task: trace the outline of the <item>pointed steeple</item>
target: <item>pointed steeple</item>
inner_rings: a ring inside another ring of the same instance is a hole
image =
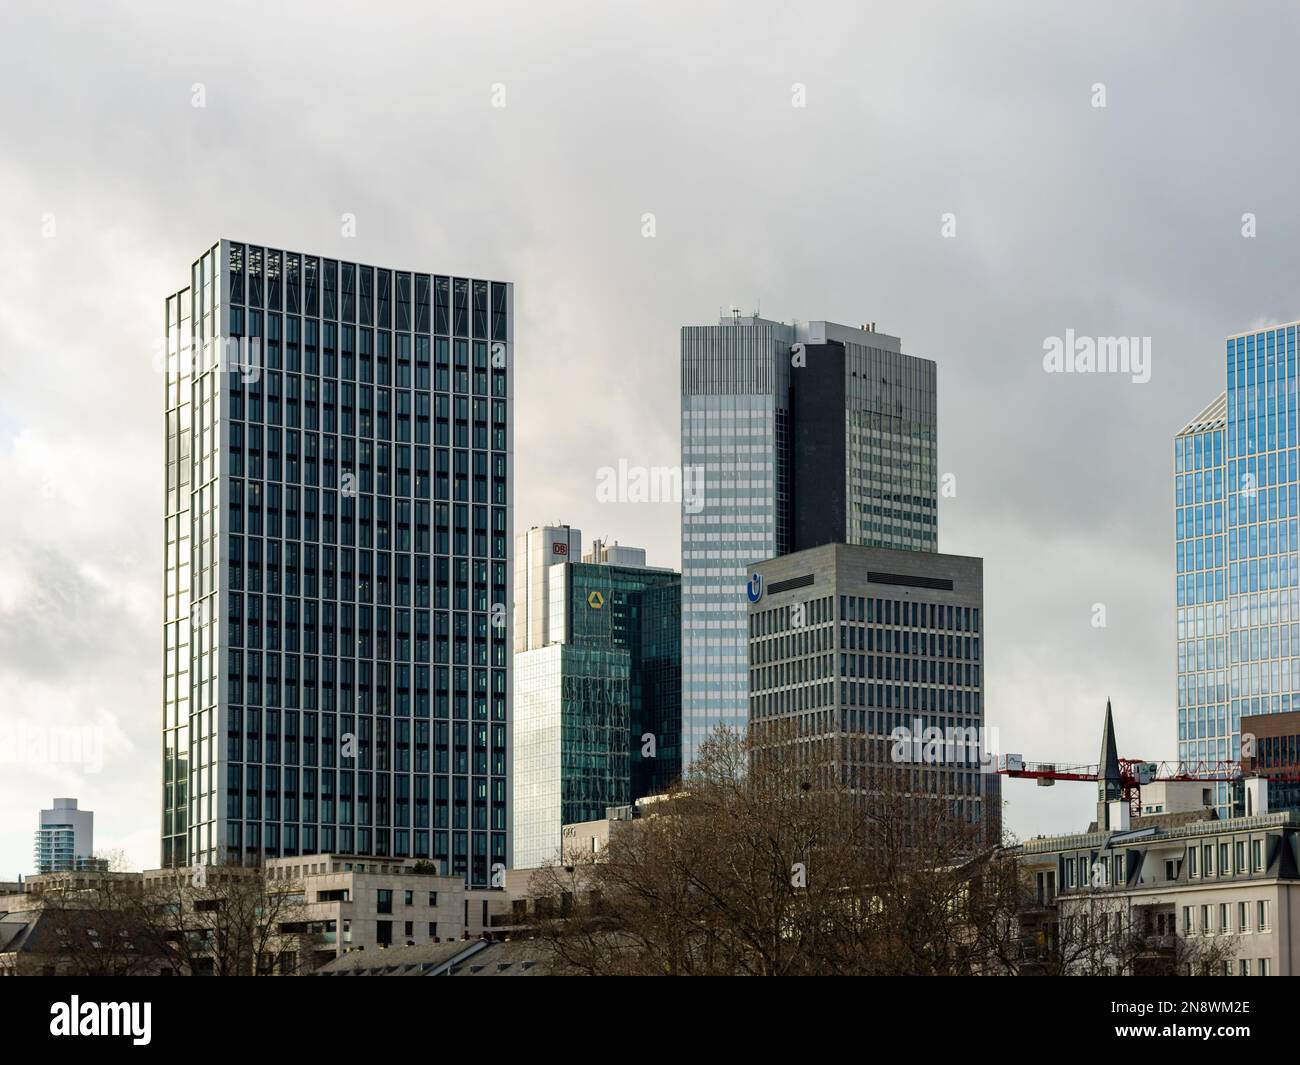
[[[1122,798],[1122,781],[1115,737],[1111,703],[1108,697],[1098,770],[1098,800],[1097,823],[1099,828],[1104,829],[1109,827],[1108,806],[1109,802]]]

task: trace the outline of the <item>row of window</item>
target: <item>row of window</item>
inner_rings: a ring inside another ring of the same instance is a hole
[[[1269,903],[1265,900],[1259,900],[1252,904],[1242,900],[1235,904],[1223,903],[1183,907],[1183,931],[1184,935],[1241,934],[1269,932]],[[1249,975],[1244,970],[1242,975]]]
[[[312,316],[420,332],[505,339],[507,334],[507,289],[505,284],[380,268],[261,247],[230,244],[228,270],[231,303]]]

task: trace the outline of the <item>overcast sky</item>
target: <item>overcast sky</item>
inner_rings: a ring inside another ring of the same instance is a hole
[[[998,5],[655,3],[210,4],[8,3],[0,15],[0,132],[0,725],[15,729],[98,728],[103,767],[7,757],[0,765],[0,880],[29,870],[37,809],[70,794],[95,811],[97,850],[122,850],[134,867],[158,865],[163,385],[151,362],[166,295],[185,284],[189,262],[221,236],[403,268],[506,279],[516,282],[516,528],[556,520],[649,549],[652,563],[679,564],[679,517],[674,505],[598,503],[595,468],[604,464],[673,465],[679,461],[678,331],[734,304],[772,318],[872,322],[939,366],[940,473],[956,475],[957,495],[940,503],[940,550],[986,558],[987,706],[1004,748],[1036,760],[1095,761],[1105,698],[1113,698],[1121,757],[1175,757],[1171,436],[1223,388],[1222,337],[1257,324],[1297,319],[1294,107],[1300,91],[1294,7],[1159,4]],[[1079,335],[1151,337],[1151,381],[1043,372],[1043,341],[1070,328]],[[1093,787],[1009,782],[1007,825],[1020,834],[1083,829],[1093,814]],[[1093,603],[1106,604],[1106,628],[1092,627]],[[356,237],[341,236],[343,214],[356,216]]]

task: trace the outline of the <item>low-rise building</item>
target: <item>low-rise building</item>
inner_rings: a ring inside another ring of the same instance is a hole
[[[1294,975],[1300,969],[1300,815],[1292,811],[1268,812],[1267,785],[1257,777],[1244,783],[1255,815],[1223,819],[1186,813],[1157,814],[1130,823],[1128,802],[1112,801],[1108,829],[1029,840],[1011,851],[1029,880],[1034,899],[1025,918],[1030,954],[1037,950],[1042,960],[1053,959],[1068,971],[1125,974]]]

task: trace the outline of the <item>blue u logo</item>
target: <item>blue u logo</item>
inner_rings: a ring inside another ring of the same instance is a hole
[[[753,573],[746,586],[747,597],[750,603],[755,603],[759,602],[763,594],[763,578],[761,574]]]

